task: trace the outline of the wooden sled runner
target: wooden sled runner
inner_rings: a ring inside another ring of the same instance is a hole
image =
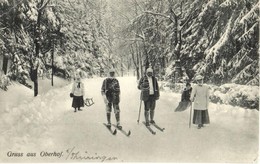
[[[84,100],[84,104],[89,107],[90,105],[91,107],[94,103],[93,98],[87,98]]]

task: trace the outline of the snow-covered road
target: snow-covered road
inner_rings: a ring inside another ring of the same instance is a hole
[[[180,100],[180,94],[165,92],[161,92],[161,96],[159,101],[157,101],[155,120],[159,125],[165,128],[164,132],[157,131],[157,135],[152,135],[141,123],[137,125],[137,119],[140,101],[139,98],[140,92],[137,88],[137,82],[135,77],[124,77],[118,78],[121,86],[121,123],[126,130],[130,130],[133,132],[129,138],[118,132],[116,136],[112,136],[102,123],[106,122],[105,107],[101,95],[100,90],[103,78],[86,79],[84,80],[87,97],[93,97],[95,104],[90,107],[85,107],[83,111],[75,113],[71,107],[71,99],[69,95],[71,89],[71,85],[51,90],[47,93],[19,104],[19,105],[8,110],[1,111],[1,131],[0,142],[1,150],[0,162],[99,162],[103,161],[108,162],[253,162],[258,159],[259,135],[258,131],[259,123],[259,114],[257,110],[251,110],[225,105],[210,104],[209,112],[211,124],[202,129],[198,130],[195,126],[188,128],[189,118],[189,111],[179,112],[173,112]],[[143,121],[143,107],[140,120]],[[27,157],[27,153],[31,153],[32,157]],[[116,122],[113,116],[111,121]]]

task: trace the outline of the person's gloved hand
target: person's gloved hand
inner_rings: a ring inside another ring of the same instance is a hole
[[[70,97],[74,97],[74,94],[72,93],[70,93]]]

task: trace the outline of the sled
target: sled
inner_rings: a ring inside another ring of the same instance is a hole
[[[84,100],[84,104],[89,107],[90,105],[91,107],[94,103],[93,98],[87,98]]]

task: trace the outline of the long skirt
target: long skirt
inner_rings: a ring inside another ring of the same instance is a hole
[[[194,109],[193,120],[193,124],[198,124],[196,125],[203,124],[209,124],[210,122],[209,117],[208,110],[198,110]]]
[[[83,96],[74,96],[73,99],[72,106],[73,108],[77,108],[84,107],[84,103]]]

